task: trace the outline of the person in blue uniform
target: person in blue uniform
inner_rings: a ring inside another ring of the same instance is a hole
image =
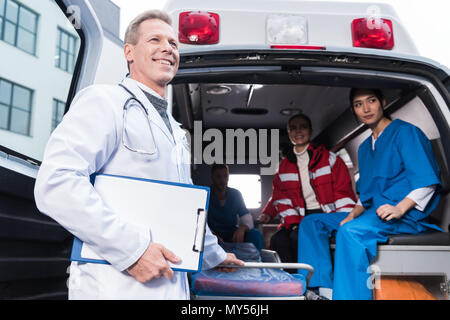
[[[213,184],[211,188],[211,193],[208,211],[208,224],[213,233],[225,242],[232,242],[236,243],[249,242],[253,243],[258,250],[262,250],[262,236],[259,230],[255,229],[253,219],[245,205],[242,195],[239,190],[228,187],[229,171],[228,166],[224,164],[214,164],[211,170],[211,177]]]
[[[390,235],[403,234],[417,234],[435,229],[442,231],[440,228],[428,222],[428,216],[436,207],[439,200],[439,169],[429,141],[422,131],[413,125],[398,119],[393,121],[384,114],[385,99],[379,89],[352,89],[350,95],[351,108],[357,119],[369,127],[373,133],[360,146],[358,151],[359,179],[356,186],[360,197],[358,203],[350,213],[315,214],[304,218],[300,225],[299,238],[299,262],[311,264],[316,269],[309,287],[327,288],[331,289],[333,299],[368,300],[372,299],[372,289],[370,284],[368,268],[377,251],[377,244],[386,242]],[[335,262],[333,272],[329,246],[329,237],[336,236]]]

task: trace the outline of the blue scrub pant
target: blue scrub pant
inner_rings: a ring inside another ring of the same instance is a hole
[[[305,217],[300,224],[299,231],[298,262],[312,265],[315,271],[310,283],[310,287],[333,288],[333,300],[372,300],[372,291],[368,283],[369,275],[368,268],[372,259],[376,256],[378,243],[386,242],[390,234],[417,234],[428,229],[417,223],[406,222],[401,219],[394,219],[388,222],[380,219],[373,208],[364,212],[361,216],[340,226],[340,222],[349,215],[345,212],[316,214]],[[336,246],[334,260],[334,273],[332,269],[332,263],[329,244],[329,238],[336,233]],[[298,273],[305,273],[303,269]]]

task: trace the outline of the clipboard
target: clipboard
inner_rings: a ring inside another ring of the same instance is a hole
[[[206,187],[186,184],[106,174],[96,174],[91,177],[91,182],[106,205],[117,213],[120,218],[131,223],[148,226],[152,241],[163,245],[181,258],[181,263],[173,264],[168,261],[169,266],[175,271],[196,272],[201,270],[203,254],[204,238],[206,228],[210,189]],[[72,248],[71,261],[105,264],[110,264],[104,259],[98,255],[86,244],[79,239],[75,237]]]

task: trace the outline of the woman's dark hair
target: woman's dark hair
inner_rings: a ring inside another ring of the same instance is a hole
[[[300,118],[306,121],[307,122],[310,129],[311,131],[312,129],[312,123],[310,118],[304,114],[300,113],[301,114],[296,114],[290,117],[288,121],[287,120],[287,124],[288,128],[291,121],[297,118]]]
[[[389,119],[391,119],[389,115],[386,112],[383,105],[383,101],[385,101],[385,97],[380,89],[370,88],[352,88],[349,95],[350,105],[351,110],[354,116],[357,118],[357,117],[354,110],[353,101],[355,97],[358,93],[362,92],[366,93],[369,92],[376,96],[380,103],[383,111],[383,116]]]
[[[383,102],[384,98],[384,96],[381,90],[379,89],[375,89],[371,88],[367,89],[363,88],[351,88],[349,96],[350,102],[353,108],[353,101],[357,93],[362,92],[371,92],[377,97],[381,104]]]

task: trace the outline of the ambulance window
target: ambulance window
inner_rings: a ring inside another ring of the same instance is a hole
[[[240,191],[242,195],[247,208],[250,209],[256,209],[261,207],[261,180],[259,175],[243,174],[230,174],[229,179],[228,186],[236,189]]]
[[[343,148],[336,152],[336,154],[342,158],[346,165],[348,169],[354,168],[353,162],[352,161],[350,157],[350,156],[345,148]]]
[[[0,70],[0,150],[18,155],[40,161],[42,160],[45,146],[53,129],[60,122],[65,109],[81,44],[81,38],[71,21],[54,1],[27,1],[26,6],[15,0],[0,0],[0,55],[2,59]]]
[[[336,152],[336,153],[344,162],[346,165],[348,169],[350,177],[352,182],[352,186],[355,192],[356,192],[356,182],[359,178],[359,174],[355,165],[352,160],[348,151],[344,148],[343,148]]]

